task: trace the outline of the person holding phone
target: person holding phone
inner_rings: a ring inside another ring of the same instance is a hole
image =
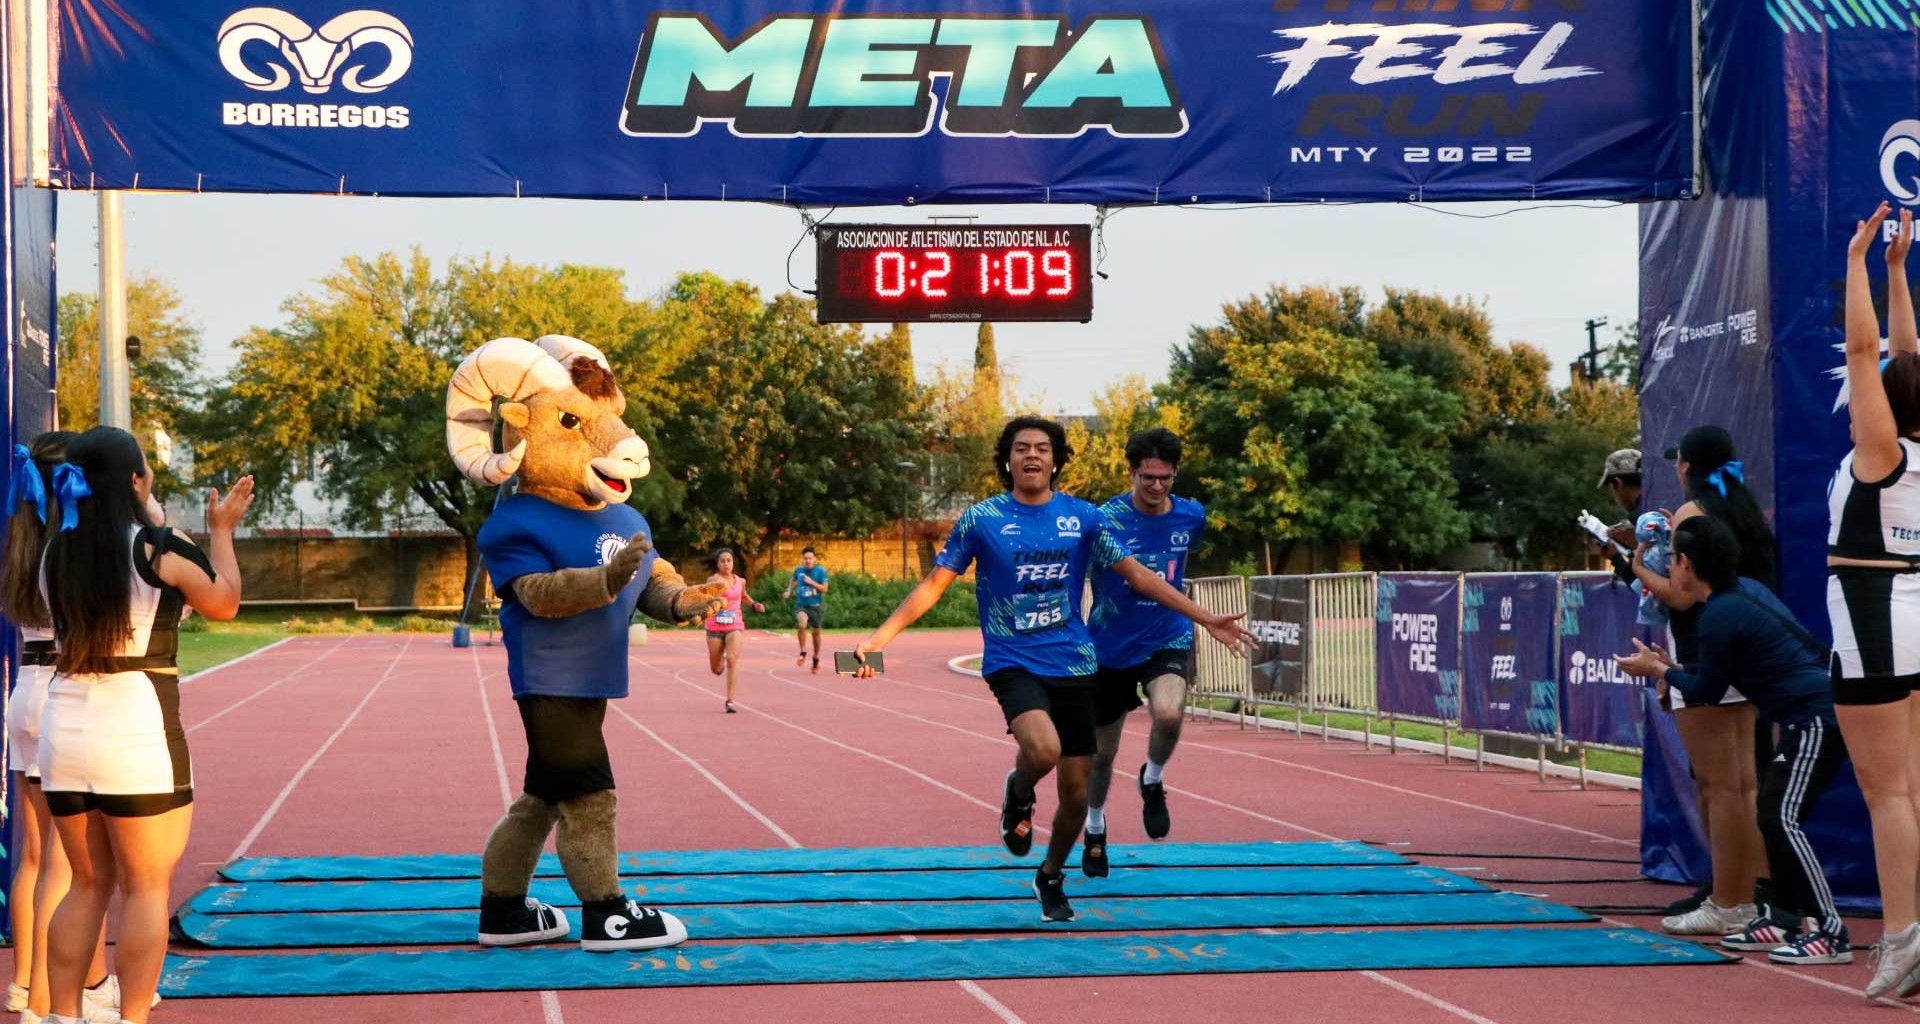
[[[807,631],[811,630],[813,642],[812,672],[817,674],[820,670],[821,631],[824,626],[824,596],[830,587],[827,570],[819,563],[816,551],[811,545],[802,550],[802,562],[794,570],[782,599],[794,600],[796,624],[796,634],[799,650],[796,666],[804,665],[807,659],[806,642]]]
[[[737,666],[741,655],[745,628],[742,604],[749,604],[759,613],[765,613],[765,606],[746,595],[746,579],[735,574],[735,555],[730,549],[720,549],[708,560],[713,572],[706,583],[722,585],[721,607],[708,618],[705,625],[711,674],[726,676],[725,713],[736,713],[734,703],[737,681]]]
[[[983,673],[1019,746],[1014,765],[1004,779],[1000,820],[1001,842],[1017,857],[1030,852],[1037,784],[1056,769],[1058,804],[1047,851],[1032,884],[1045,921],[1071,921],[1074,913],[1064,893],[1064,866],[1086,819],[1088,783],[1096,745],[1094,683],[1098,666],[1093,642],[1081,613],[1081,595],[1091,569],[1112,569],[1136,591],[1180,613],[1240,654],[1251,649],[1255,638],[1232,616],[1209,613],[1125,551],[1108,516],[1092,503],[1053,490],[1054,479],[1074,455],[1061,425],[1052,421],[1023,415],[1007,423],[996,444],[996,472],[1008,491],[971,506],[957,521],[932,570],[854,653],[862,661],[934,607],[954,580],[975,565],[980,626],[985,643]],[[863,663],[857,675],[872,676],[875,666]]]

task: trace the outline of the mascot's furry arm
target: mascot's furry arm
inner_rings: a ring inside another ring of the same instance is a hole
[[[565,617],[608,605],[631,580],[652,544],[637,535],[605,566],[524,575],[514,580],[512,586],[516,598],[530,613],[542,617]],[[722,584],[690,586],[666,559],[656,559],[647,583],[640,596],[638,610],[649,617],[670,624],[681,624],[703,616],[718,606]]]

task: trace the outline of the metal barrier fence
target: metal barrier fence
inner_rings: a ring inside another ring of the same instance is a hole
[[[1252,699],[1251,678],[1248,660],[1236,655],[1203,630],[1195,630],[1194,677],[1190,692],[1192,697],[1207,699],[1228,698],[1243,702]],[[1247,581],[1243,576],[1194,579],[1187,581],[1191,600],[1216,613],[1242,615],[1247,612]]]
[[[1636,596],[1605,574],[1347,573],[1284,577],[1218,577],[1190,581],[1193,600],[1212,611],[1247,615],[1260,646],[1250,660],[1237,659],[1203,632],[1198,633],[1193,702],[1210,706],[1226,698],[1242,724],[1262,728],[1261,705],[1293,708],[1296,729],[1306,713],[1321,715],[1324,736],[1332,713],[1358,714],[1370,739],[1375,718],[1387,719],[1390,738],[1402,719],[1439,725],[1446,741],[1454,731],[1522,740],[1557,750],[1578,749],[1583,767],[1587,748],[1638,751],[1645,691],[1611,661],[1638,631]]]

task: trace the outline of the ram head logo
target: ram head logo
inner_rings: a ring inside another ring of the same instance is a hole
[[[357,93],[379,92],[404,77],[412,62],[413,42],[408,28],[394,16],[380,11],[360,10],[343,13],[315,29],[286,11],[263,6],[240,10],[225,21],[218,34],[220,62],[227,71],[251,89],[274,92],[288,87],[296,74],[304,91],[317,95],[331,89],[337,75],[344,88]],[[241,57],[246,44],[258,41],[274,45],[283,60],[269,62],[270,77],[251,69]],[[386,48],[388,58],[384,70],[362,79],[369,66],[363,63],[345,66],[356,52],[372,44]]]

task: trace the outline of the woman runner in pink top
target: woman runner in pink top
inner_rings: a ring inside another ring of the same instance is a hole
[[[736,688],[737,666],[741,654],[744,631],[743,603],[750,604],[759,613],[765,613],[765,606],[746,596],[746,579],[734,573],[735,557],[730,550],[720,549],[709,560],[714,572],[706,582],[728,584],[722,595],[723,606],[705,621],[710,670],[714,675],[726,674],[725,712],[736,713],[733,700]]]

